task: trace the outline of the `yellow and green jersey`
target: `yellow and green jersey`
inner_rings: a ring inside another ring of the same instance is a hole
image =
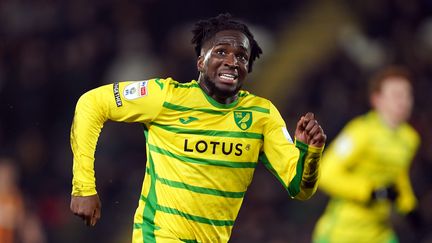
[[[405,123],[394,129],[387,127],[375,111],[372,111],[355,119],[348,123],[341,133],[329,147],[324,154],[322,162],[322,176],[320,180],[320,188],[328,194],[331,198],[323,216],[318,221],[314,234],[314,242],[396,242],[397,240],[390,223],[390,216],[392,205],[388,200],[370,201],[373,189],[388,187],[394,184],[399,194],[395,202],[396,209],[403,214],[408,213],[416,207],[416,200],[412,190],[409,178],[409,170],[411,162],[419,145],[419,136],[411,126]]]
[[[293,142],[279,113],[270,101],[253,95],[245,91],[240,91],[236,101],[228,105],[219,104],[204,92],[196,81],[183,84],[170,79],[153,79],[148,81],[123,82],[102,86],[86,93],[78,100],[71,133],[71,141],[74,158],[72,195],[83,196],[96,194],[94,171],[94,156],[97,140],[105,120],[143,123],[145,130],[147,154],[146,173],[138,206],[134,219],[133,242],[227,242],[247,188],[250,183],[259,159],[277,177],[292,198],[307,199],[316,191],[319,167],[322,148],[314,148],[298,141]]]

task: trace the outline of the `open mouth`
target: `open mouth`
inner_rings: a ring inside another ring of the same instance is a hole
[[[232,84],[236,82],[237,82],[238,76],[239,75],[234,74],[223,73],[219,74],[219,76],[220,79],[223,83]]]

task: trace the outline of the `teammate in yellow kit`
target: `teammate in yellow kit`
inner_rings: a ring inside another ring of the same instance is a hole
[[[373,110],[349,122],[324,154],[322,163],[323,169],[319,187],[331,197],[325,212],[319,220],[315,229],[313,242],[398,242],[397,238],[391,226],[390,219],[391,210],[393,205],[400,214],[406,214],[412,211],[416,206],[416,200],[411,187],[409,176],[410,165],[419,145],[419,134],[407,123],[413,104],[413,99],[411,79],[407,70],[400,67],[389,67],[376,75],[370,82],[370,100]]]
[[[311,197],[316,190],[319,171],[319,164],[326,136],[311,112],[300,118],[295,133],[295,141],[293,142],[279,113],[270,101],[241,90],[242,85],[255,60],[261,54],[261,50],[246,26],[234,20],[228,15],[220,15],[214,18],[198,22],[195,27],[193,41],[197,55],[198,80],[183,84],[177,82],[170,78],[116,83],[99,87],[84,94],[77,103],[71,134],[71,143],[74,156],[71,208],[72,212],[84,219],[88,225],[95,225],[100,216],[100,201],[95,187],[94,166],[94,154],[97,140],[104,122],[108,120],[142,123],[145,128],[147,156],[146,172],[138,207],[134,216],[133,242],[227,242],[247,188],[251,181],[258,160],[262,161],[287,190],[289,197],[303,200]]]

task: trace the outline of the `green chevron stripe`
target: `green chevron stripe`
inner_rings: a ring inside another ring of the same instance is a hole
[[[300,187],[303,173],[304,164],[308,147],[308,145],[296,140],[295,143],[296,147],[300,149],[300,154],[296,167],[296,174],[289,184],[287,186],[285,183],[282,178],[278,175],[276,171],[272,166],[268,159],[264,153],[260,154],[259,159],[263,162],[267,169],[269,169],[277,178],[287,190],[288,193],[290,197],[294,198],[300,191]]]
[[[290,195],[290,196],[294,197],[300,192],[300,188],[303,172],[304,164],[306,156],[306,154],[308,150],[308,145],[297,140],[295,142],[296,147],[299,149],[300,153],[296,168],[296,174],[289,184],[287,189]]]
[[[176,88],[198,88],[200,87],[198,83],[180,83],[176,81],[173,81],[169,83],[174,86]]]
[[[148,199],[143,210],[143,215],[144,219],[148,222],[149,226],[147,227],[142,227],[142,232],[143,242],[157,243],[154,232],[155,228],[155,224],[154,221],[157,202],[156,185],[156,179],[155,166],[154,162],[150,153],[148,158],[149,166],[149,172],[151,176],[150,178],[151,182],[149,191],[147,195]],[[146,126],[144,126],[144,133],[148,144],[149,134]]]
[[[234,222],[233,220],[220,220],[210,219],[203,217],[189,214],[181,211],[177,209],[158,205],[158,210],[162,211],[163,212],[175,215],[178,215],[190,220],[197,222],[211,225],[216,226],[233,226]]]
[[[229,198],[243,198],[245,194],[245,192],[231,192],[214,189],[202,187],[195,186],[187,184],[180,182],[174,181],[167,179],[158,177],[157,180],[164,184],[172,187],[184,189],[198,193],[211,195]]]
[[[174,104],[169,102],[163,102],[163,107],[173,110],[178,111],[198,111],[210,114],[219,115],[225,115],[231,111],[221,111],[210,109],[192,108]],[[248,107],[239,107],[234,110],[239,111],[254,111],[263,113],[267,114],[271,113],[269,109],[258,106],[252,106]]]
[[[179,239],[183,242],[190,243],[198,243],[198,241],[197,240],[183,239]]]
[[[161,79],[155,79],[155,81],[159,86],[162,91],[164,87],[164,84],[159,80]]]
[[[151,125],[153,125],[163,129],[167,131],[179,134],[193,134],[206,136],[223,137],[239,138],[258,139],[263,139],[263,135],[259,133],[245,132],[224,131],[214,130],[207,130],[189,129],[176,127],[165,125],[160,124],[152,121]]]
[[[261,153],[259,157],[259,161],[261,161],[265,166],[280,182],[284,187],[285,188],[287,188],[287,186],[286,184],[276,171],[269,161],[265,153]]]
[[[192,221],[217,226],[233,226],[234,222],[233,220],[222,220],[210,219],[203,217],[189,214],[176,209],[164,206],[158,204],[157,206],[156,204],[156,210],[166,213],[176,215],[178,215]],[[140,199],[146,202],[147,204],[147,199],[145,196],[141,195]]]
[[[249,107],[239,107],[234,110],[239,111],[254,111],[263,113],[268,114],[270,113],[270,110],[269,109],[258,106],[251,106]]]
[[[220,111],[209,109],[203,109],[197,108],[199,109],[187,107],[173,104],[168,102],[164,102],[163,105],[165,108],[177,111],[197,111],[206,113],[210,114],[219,115],[224,115],[228,113],[229,112],[224,111]]]

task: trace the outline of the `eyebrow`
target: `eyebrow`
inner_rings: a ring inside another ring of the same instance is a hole
[[[223,42],[218,42],[214,43],[214,46],[223,45],[232,45],[232,44],[231,42],[221,41]],[[243,44],[239,45],[236,46],[238,46],[245,51],[249,51],[248,50]]]

